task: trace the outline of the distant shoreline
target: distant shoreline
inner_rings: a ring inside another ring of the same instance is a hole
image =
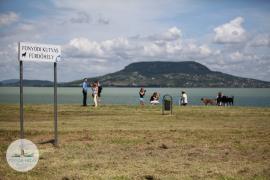
[[[173,104],[173,107],[178,106],[176,107],[182,108],[191,107],[198,108],[198,107],[213,108],[217,107],[224,108],[233,108],[231,109],[238,108],[261,108],[270,109],[270,106],[241,106],[237,105],[233,106],[220,106],[212,105],[206,106],[202,104],[203,105],[189,105],[185,107],[181,106],[177,104]],[[138,107],[141,105],[137,104],[103,104],[98,107],[98,108],[107,107],[111,107],[109,106],[116,107],[114,106],[125,107]],[[96,109],[90,104],[86,107],[82,107],[80,103],[58,103],[58,106],[73,106],[85,108]],[[53,107],[53,103],[24,103],[25,106],[31,105],[36,106],[48,106],[52,105]],[[20,105],[19,101],[18,103],[4,103],[0,102],[0,106],[6,106],[4,105],[13,106],[18,106]],[[158,107],[162,108],[162,104],[157,105],[145,104],[145,106],[150,107]]]
[[[246,89],[251,89],[249,88],[256,89],[270,89],[270,87],[172,87],[166,86],[168,87],[163,86],[165,87],[155,86],[102,86],[105,88],[138,88],[142,87],[149,88],[190,88],[188,89],[195,88],[193,89],[198,88],[208,88],[212,89],[216,88],[231,89],[229,88],[234,89],[234,88],[237,89],[241,89],[239,88]],[[63,86],[59,85],[56,87],[61,88],[81,88],[81,86]],[[22,87],[26,87],[43,88],[50,88],[55,86],[24,86]],[[1,86],[0,84],[0,88],[3,87],[18,87],[18,88],[21,86]]]

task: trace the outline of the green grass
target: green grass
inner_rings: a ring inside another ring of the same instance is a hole
[[[53,105],[25,105],[25,137],[38,145],[40,153],[40,159],[37,165],[33,170],[26,173],[17,172],[9,167],[4,156],[9,144],[19,138],[19,105],[0,105],[0,153],[1,157],[0,170],[0,179],[113,179],[121,180],[128,179],[219,179],[229,180],[234,179],[270,179],[270,108],[219,107],[174,107],[173,115],[161,115],[161,106],[147,106],[143,107],[135,106],[103,106],[96,109],[92,107],[82,107],[78,105],[59,105],[59,139],[60,143],[58,148],[54,148],[52,144],[40,144],[53,138]]]

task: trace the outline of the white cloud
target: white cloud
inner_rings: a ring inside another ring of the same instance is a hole
[[[101,46],[103,50],[104,49],[108,51],[115,50],[120,49],[118,50],[123,50],[128,48],[129,46],[129,42],[127,38],[121,37],[120,38],[116,38],[111,40],[108,40],[101,42]]]
[[[144,56],[148,56],[157,57],[162,55],[165,54],[166,50],[166,46],[165,48],[154,43],[150,43],[144,46],[143,47],[143,54]]]
[[[245,54],[241,53],[238,51],[232,53],[228,56],[233,60],[242,61],[255,60],[259,58],[255,55],[249,54]]]
[[[175,40],[179,39],[181,36],[181,30],[176,27],[171,27],[173,28],[168,29],[168,31],[163,34],[162,37],[163,39],[168,41]]]
[[[75,38],[71,40],[70,41],[67,45],[64,46],[65,51],[69,56],[74,57],[102,57],[104,54],[103,50],[101,49],[100,44],[95,41],[91,41],[86,38],[85,38],[79,37],[81,38]]]
[[[254,38],[249,44],[251,46],[260,47],[267,46],[265,47],[270,47],[270,34],[262,34],[264,35],[259,35]]]
[[[67,56],[71,57],[95,59],[100,59],[103,61],[115,60],[113,61],[123,60],[127,63],[135,61],[164,60],[169,59],[175,61],[181,61],[194,59],[195,60],[199,58],[202,59],[214,55],[213,51],[205,44],[199,45],[193,42],[185,41],[184,39],[180,39],[181,30],[175,27],[173,27],[164,32],[165,33],[156,34],[154,39],[149,36],[145,38],[129,38],[121,37],[107,40],[99,42],[95,41],[92,41],[87,38],[75,38],[71,40],[68,44],[64,46],[64,52],[66,52]]]
[[[233,60],[242,60],[243,58],[243,54],[238,51],[230,54],[230,58]]]
[[[206,56],[212,55],[211,54],[212,52],[210,48],[206,45],[203,45],[199,47],[201,55]]]
[[[246,31],[242,26],[243,21],[244,23],[244,18],[240,17],[238,17],[234,19],[230,21],[230,22],[217,27],[214,30],[215,34],[214,41],[217,43],[238,43],[242,42],[246,40]]]
[[[149,40],[164,41],[174,41],[180,39],[182,35],[181,32],[181,30],[176,27],[173,27],[169,29],[165,32],[161,34],[159,34],[151,35],[147,37]]]
[[[9,13],[0,14],[0,27],[6,26],[11,24],[15,22],[19,19],[19,17],[16,13],[12,12],[7,12]]]

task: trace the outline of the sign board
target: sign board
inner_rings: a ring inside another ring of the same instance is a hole
[[[61,47],[56,45],[40,44],[24,42],[19,42],[18,47],[18,58],[20,66],[20,133],[21,139],[24,139],[24,124],[23,93],[23,62],[29,61],[34,62],[53,62],[54,66],[54,145],[58,147],[58,133],[57,102],[57,61],[59,61],[61,57]]]
[[[32,43],[24,42],[20,42],[19,45],[19,61],[26,61],[45,62],[57,62],[59,59],[60,61],[61,51],[61,47],[57,45],[41,44]]]

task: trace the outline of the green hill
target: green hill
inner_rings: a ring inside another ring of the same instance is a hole
[[[102,84],[104,86],[129,87],[137,87],[141,86],[150,87],[236,87],[255,88],[270,87],[270,82],[263,81],[252,79],[233,76],[225,73],[212,71],[205,66],[199,63],[191,61],[181,62],[163,62],[157,61],[155,62],[141,62],[133,63],[125,67],[124,69],[114,73],[109,74],[102,76],[92,78],[88,78],[89,82],[92,82],[98,79]],[[83,80],[78,80],[67,83],[63,83],[62,86],[80,86]]]

